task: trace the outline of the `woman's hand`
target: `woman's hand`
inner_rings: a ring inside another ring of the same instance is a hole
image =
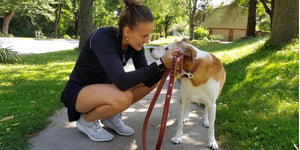
[[[167,68],[171,68],[172,61],[173,57],[173,55],[179,52],[181,50],[176,49],[178,50],[170,50],[166,52],[164,56],[161,57],[162,62],[165,66]]]

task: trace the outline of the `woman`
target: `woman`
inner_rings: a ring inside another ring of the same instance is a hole
[[[150,10],[138,0],[122,0],[126,5],[118,20],[118,29],[110,27],[108,28],[101,28],[94,32],[87,41],[80,54],[60,99],[68,109],[68,113],[69,121],[77,121],[77,128],[88,136],[92,141],[108,141],[113,139],[113,135],[100,126],[99,119],[106,126],[112,129],[121,135],[129,136],[134,133],[133,129],[123,123],[121,119],[121,112],[125,110],[131,105],[144,97],[156,87],[156,83],[161,79],[165,69],[170,67],[173,53],[178,51],[170,51],[160,59],[152,64],[148,65],[145,58],[143,45],[148,42],[149,36],[153,30],[154,24],[154,18]],[[136,70],[129,72],[125,72],[123,68],[131,57]]]

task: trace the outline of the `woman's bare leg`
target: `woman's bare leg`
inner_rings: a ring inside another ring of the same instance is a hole
[[[94,84],[85,87],[81,90],[77,98],[76,106],[76,110],[79,112],[85,113],[85,121],[92,122],[96,120],[101,119],[107,118],[119,113],[125,110],[132,104],[136,102],[145,96],[155,88],[155,86],[151,87],[152,88],[147,87],[142,84],[136,86],[126,91],[122,91],[118,89],[115,85],[111,84]]]
[[[140,100],[151,92],[157,85],[155,84],[154,86],[150,87],[150,88],[144,85],[144,84],[140,84],[135,87],[131,88],[131,89],[133,96],[133,101],[132,105],[133,104],[138,101]]]

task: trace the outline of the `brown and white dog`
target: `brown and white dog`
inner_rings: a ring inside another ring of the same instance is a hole
[[[204,126],[209,127],[208,134],[209,142],[208,146],[212,149],[218,149],[218,145],[215,139],[214,132],[214,127],[216,112],[216,101],[220,94],[224,84],[226,76],[226,73],[219,59],[216,58],[213,54],[200,50],[192,45],[188,40],[184,39],[184,40],[170,44],[165,47],[150,48],[150,53],[153,58],[157,59],[163,56],[167,50],[180,49],[180,51],[184,56],[183,66],[183,70],[180,76],[181,82],[181,92],[182,97],[181,106],[181,114],[179,118],[178,123],[177,131],[171,142],[175,144],[181,143],[181,137],[183,134],[183,123],[187,122],[190,109],[190,103],[192,102],[205,105],[204,114]]]

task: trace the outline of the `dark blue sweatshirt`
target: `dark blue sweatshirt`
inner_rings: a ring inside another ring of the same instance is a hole
[[[107,28],[101,28],[94,32],[90,37],[81,51],[75,66],[70,76],[70,80],[67,84],[74,82],[80,84],[84,86],[92,84],[103,83],[112,83],[116,85],[120,90],[126,90],[133,87],[143,82],[146,86],[150,87],[160,80],[164,72],[158,70],[156,62],[149,65],[148,64],[145,57],[145,52],[143,47],[140,51],[136,51],[130,45],[126,51],[121,50],[122,36],[118,34],[118,29],[111,27]],[[125,66],[127,62],[131,57],[136,70],[129,72],[125,72],[123,66]]]

